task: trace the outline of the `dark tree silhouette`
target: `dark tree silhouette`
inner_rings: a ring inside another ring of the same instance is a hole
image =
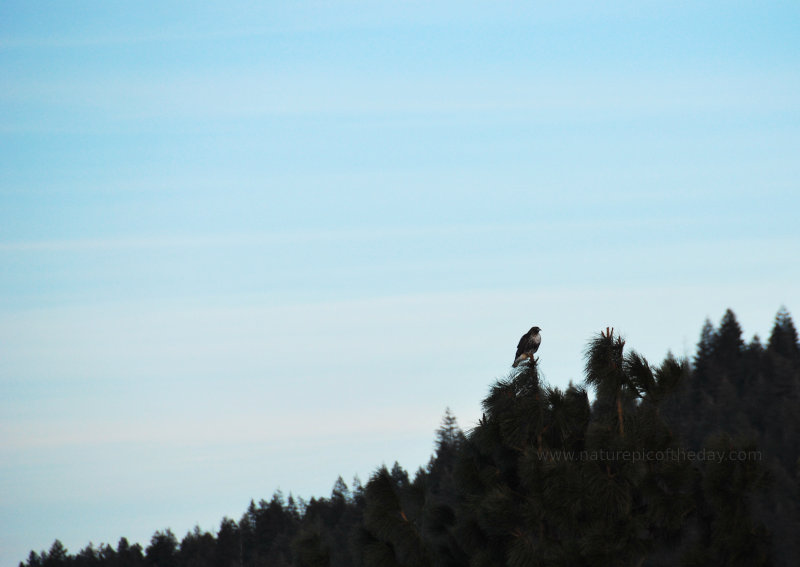
[[[162,531],[158,531],[152,536],[150,544],[145,551],[146,563],[154,567],[177,567],[178,563],[178,540],[170,529]]]
[[[213,565],[216,567],[234,567],[242,563],[240,540],[240,536],[237,524],[232,519],[225,517],[221,522],[217,535],[213,559]]]
[[[483,402],[483,417],[465,436],[448,408],[436,433],[431,460],[411,476],[399,463],[378,468],[363,487],[356,477],[350,488],[339,476],[328,498],[285,498],[279,490],[269,500],[251,501],[238,523],[224,517],[215,535],[195,528],[179,542],[170,530],[156,531],[146,549],[121,537],[116,547],[91,544],[72,556],[57,539],[48,551],[32,552],[20,567],[279,567],[283,566],[370,567],[453,567],[553,565],[794,565],[798,563],[800,416],[800,348],[797,331],[787,309],[779,310],[766,346],[756,337],[747,344],[734,314],[728,309],[717,328],[706,320],[692,365],[669,354],[659,365],[652,365],[609,328],[591,339],[586,352],[585,386],[551,387],[541,379],[538,359],[493,384]]]

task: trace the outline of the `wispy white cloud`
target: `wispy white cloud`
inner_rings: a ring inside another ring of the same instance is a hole
[[[482,7],[476,5],[465,11],[459,2],[439,2],[435,4],[419,1],[366,3],[353,0],[341,0],[335,4],[313,0],[293,3],[290,10],[272,3],[235,7],[209,6],[187,15],[179,3],[165,2],[163,9],[147,15],[144,26],[134,29],[126,25],[124,18],[113,22],[111,31],[85,22],[72,26],[60,25],[56,33],[42,34],[38,29],[18,30],[23,19],[17,18],[11,9],[6,19],[17,26],[9,26],[0,42],[0,47],[8,49],[58,48],[133,45],[151,43],[180,43],[254,38],[273,35],[306,34],[334,31],[338,33],[351,31],[406,29],[418,26],[466,26],[471,29],[478,24],[485,26],[524,22],[529,25],[552,26],[603,18],[613,21],[644,21],[664,14],[658,2],[641,1],[636,3],[618,2],[598,4],[594,2],[579,2],[564,6],[547,2],[538,2],[524,5],[513,3]],[[52,25],[50,21],[64,15],[54,9],[52,14],[45,15],[37,14],[37,21]]]
[[[107,76],[55,80],[5,79],[0,100],[90,110],[107,119],[124,120],[167,118],[180,120],[315,114],[374,116],[420,114],[454,115],[512,113],[529,121],[596,121],[707,113],[715,115],[736,110],[762,113],[797,109],[796,92],[800,79],[795,72],[764,70],[741,72],[644,72],[624,74],[586,72],[579,76],[556,73],[509,75],[505,73],[485,72],[479,78],[467,76],[456,70],[448,76],[428,76],[421,71],[412,84],[392,75],[362,75],[344,72],[334,75],[321,69],[292,73],[267,67],[195,74],[183,72],[159,76]]]
[[[92,448],[99,451],[127,445],[157,445],[164,448],[210,447],[227,443],[234,439],[237,443],[251,445],[304,443],[356,437],[391,437],[399,435],[419,435],[430,434],[436,423],[437,415],[420,420],[409,420],[407,416],[421,413],[422,406],[361,407],[357,412],[350,408],[317,408],[312,412],[303,412],[300,407],[287,407],[282,411],[271,410],[267,415],[252,413],[243,414],[211,412],[188,419],[173,415],[165,415],[151,419],[100,419],[90,416],[75,416],[58,420],[43,418],[0,423],[1,453],[6,455],[6,465],[13,455],[53,449],[66,450],[78,448]]]
[[[69,252],[146,249],[229,247],[278,245],[323,242],[370,242],[385,240],[493,237],[506,239],[535,234],[547,234],[549,240],[556,234],[580,233],[604,231],[607,236],[624,232],[640,230],[653,231],[680,227],[683,232],[691,228],[723,227],[733,223],[752,222],[754,219],[741,219],[739,215],[721,214],[712,218],[697,214],[683,214],[668,216],[643,214],[638,217],[629,217],[610,220],[601,218],[568,218],[527,223],[510,222],[506,223],[424,225],[372,226],[326,229],[306,229],[263,232],[225,232],[227,233],[94,238],[75,238],[17,241],[0,241],[0,252]],[[626,200],[634,196],[626,192],[613,195],[595,196],[604,202]],[[637,193],[638,201],[656,204],[665,198],[660,194],[654,194],[650,197]],[[758,240],[769,239],[770,235],[755,235],[739,234],[740,240]],[[712,244],[715,239],[704,232],[702,239]],[[778,237],[773,244],[779,244],[782,238]]]

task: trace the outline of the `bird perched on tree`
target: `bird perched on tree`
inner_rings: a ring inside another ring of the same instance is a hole
[[[525,334],[521,338],[518,344],[514,362],[513,361],[512,367],[516,367],[523,361],[527,359],[532,360],[541,343],[540,329],[538,326],[534,326]]]

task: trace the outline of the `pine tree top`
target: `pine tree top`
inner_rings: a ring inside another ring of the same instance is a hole
[[[742,336],[742,330],[737,320],[735,315],[731,309],[727,309],[721,321],[720,326],[713,343],[713,350],[715,355],[722,356],[734,356],[741,353],[744,343]]]
[[[782,306],[775,316],[775,320],[767,348],[771,351],[790,358],[800,357],[800,345],[798,342],[798,333],[795,327],[792,319],[786,307]]]

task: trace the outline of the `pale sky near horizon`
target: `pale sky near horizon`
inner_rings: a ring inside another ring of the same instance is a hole
[[[582,380],[583,348],[593,333],[612,325],[655,364],[668,352],[691,356],[706,316],[717,323],[728,306],[736,312],[748,341],[755,333],[766,339],[779,306],[800,313],[800,38],[800,5],[788,2],[637,2],[596,3],[375,2],[209,3],[4,2],[0,13],[0,567],[10,567],[59,538],[73,554],[90,542],[113,544],[123,535],[146,546],[153,532],[170,527],[180,538],[195,525],[215,531],[224,515],[238,520],[250,500],[269,499],[275,489],[302,496],[328,496],[337,476],[365,481],[377,466],[397,460],[411,472],[427,462],[446,406],[469,429],[493,380],[507,375],[519,336],[534,324],[543,328],[540,366],[548,382],[561,387]]]

